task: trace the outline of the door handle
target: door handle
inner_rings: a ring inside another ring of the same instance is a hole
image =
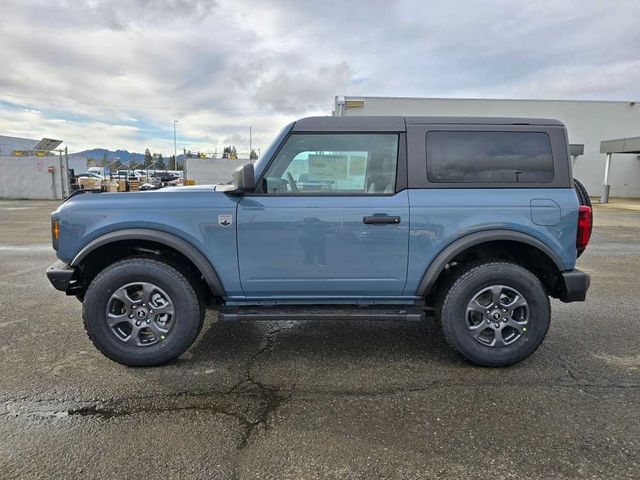
[[[399,224],[401,220],[401,216],[377,215],[367,216],[363,217],[363,224],[372,224],[374,225],[379,224]]]

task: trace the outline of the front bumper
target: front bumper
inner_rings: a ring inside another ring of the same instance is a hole
[[[559,297],[560,300],[567,303],[578,301],[585,301],[587,291],[590,285],[590,276],[586,273],[576,269],[562,273],[562,278],[561,293]]]
[[[75,271],[75,269],[62,261],[58,260],[47,268],[46,273],[51,284],[58,290],[66,292],[68,291]]]

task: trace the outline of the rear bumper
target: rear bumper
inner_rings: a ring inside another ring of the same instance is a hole
[[[562,280],[560,300],[566,303],[585,300],[587,291],[590,285],[590,276],[586,273],[576,269],[562,273]]]
[[[47,268],[46,273],[51,284],[58,290],[66,292],[69,290],[69,285],[75,272],[75,269],[62,261],[58,260]]]

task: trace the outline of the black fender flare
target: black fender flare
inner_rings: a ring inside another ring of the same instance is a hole
[[[193,245],[187,241],[175,235],[159,230],[137,228],[135,229],[125,229],[107,233],[91,241],[78,252],[69,265],[76,268],[90,253],[99,248],[110,243],[126,240],[143,240],[156,242],[176,250],[182,254],[190,260],[200,272],[211,290],[214,296],[224,296],[225,294],[221,281],[212,265],[204,255]]]
[[[418,287],[416,295],[423,296],[429,292],[448,263],[459,254],[468,249],[476,245],[493,241],[513,241],[523,243],[535,247],[547,256],[557,268],[558,272],[562,272],[564,269],[560,260],[550,247],[533,236],[520,232],[509,230],[484,230],[466,235],[457,239],[445,247],[434,259],[426,270]]]

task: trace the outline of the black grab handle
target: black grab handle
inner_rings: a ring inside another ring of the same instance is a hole
[[[400,216],[376,215],[371,216],[367,216],[363,217],[363,224],[399,224],[401,220]]]

